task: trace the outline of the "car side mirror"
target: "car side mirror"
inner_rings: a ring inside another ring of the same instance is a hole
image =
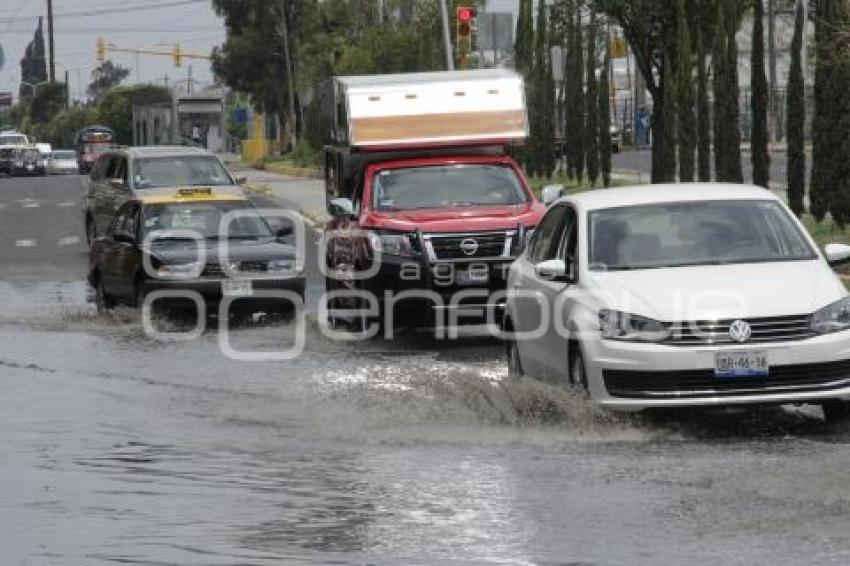
[[[824,251],[825,256],[830,266],[835,267],[850,262],[850,246],[844,244],[832,243],[825,246]]]
[[[328,214],[334,217],[350,217],[354,215],[354,207],[351,199],[342,197],[344,198],[336,198],[329,201],[327,209],[328,210]]]
[[[247,184],[248,181],[246,176],[240,176],[235,178],[237,185],[243,186]]]
[[[541,199],[544,205],[548,206],[553,203],[557,200],[562,196],[564,190],[564,186],[559,184],[554,184],[543,187],[541,195]]]
[[[537,275],[542,279],[553,281],[567,282],[569,279],[568,268],[566,262],[561,259],[551,259],[536,264],[534,268]]]
[[[113,234],[113,240],[117,242],[131,244],[135,243],[136,239],[134,235],[130,231],[124,230],[116,230]]]

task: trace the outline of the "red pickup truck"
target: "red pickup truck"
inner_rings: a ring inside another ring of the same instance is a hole
[[[338,133],[325,151],[328,210],[332,218],[323,237],[329,316],[333,322],[346,321],[366,329],[374,321],[386,323],[386,328],[397,326],[425,326],[449,327],[470,322],[497,321],[503,301],[507,268],[520,251],[546,208],[536,199],[516,162],[505,153],[506,146],[526,138],[527,124],[522,79],[510,71],[497,70],[344,78],[334,79],[329,97],[337,123],[328,128]]]

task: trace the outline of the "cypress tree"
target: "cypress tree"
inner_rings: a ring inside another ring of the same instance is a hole
[[[726,147],[728,153],[729,177],[732,182],[743,183],[743,174],[741,152],[741,137],[739,123],[740,114],[739,105],[738,56],[738,51],[736,35],[739,21],[739,11],[738,0],[727,0],[726,4],[727,12],[725,20],[726,28],[726,53],[727,61],[724,67],[728,75],[726,86],[728,90],[725,102],[726,115],[724,121],[728,129],[729,143]]]
[[[609,78],[611,71],[611,61],[610,38],[606,33],[605,59],[600,78],[598,92],[598,108],[599,118],[598,122],[599,132],[599,146],[600,168],[603,185],[606,187],[610,186],[611,176],[612,144],[610,128],[611,124]]]
[[[571,134],[574,138],[574,169],[571,175],[577,182],[581,182],[585,169],[585,163],[584,146],[585,142],[584,91],[584,67],[582,19],[580,2],[576,2],[574,21],[575,25],[574,42],[572,50],[574,55],[573,62],[572,81],[574,85],[573,98],[570,103],[573,110],[574,121]]]
[[[534,136],[534,161],[536,173],[543,176],[550,176],[554,168],[554,150],[553,146],[554,138],[553,124],[554,114],[554,79],[552,75],[551,52],[551,47],[549,39],[549,26],[547,18],[547,10],[545,2],[538,2],[537,26],[535,38],[534,87],[536,107],[531,110],[536,117]]]
[[[770,155],[768,149],[768,137],[767,114],[769,101],[767,80],[765,69],[764,31],[763,27],[764,11],[763,0],[754,0],[751,64],[751,80],[752,92],[751,97],[752,129],[751,142],[752,150],[751,154],[753,170],[753,183],[760,186],[767,188],[769,184]]]
[[[660,178],[660,182],[675,182],[676,170],[676,154],[677,106],[678,92],[675,68],[669,48],[664,55],[664,76],[662,84],[663,93],[662,100],[662,108],[656,112],[654,129],[657,125],[660,140],[656,138],[656,142],[661,142],[662,162],[664,166]]]
[[[804,30],[803,14],[799,4],[796,13],[794,33],[791,50],[791,63],[788,82],[787,105],[787,181],[789,204],[793,212],[799,216],[804,213],[805,175],[804,130],[805,103],[804,98],[804,79],[802,69],[802,42]],[[830,124],[831,128],[836,124]]]
[[[575,160],[575,141],[574,137],[575,109],[573,105],[575,97],[574,92],[576,86],[573,80],[575,28],[575,11],[571,2],[565,7],[566,13],[566,36],[565,40],[563,100],[564,134],[566,169],[568,174],[572,176],[577,166]]]
[[[712,52],[713,82],[714,106],[713,126],[714,134],[713,138],[715,179],[719,181],[729,181],[729,168],[726,161],[727,155],[724,149],[724,145],[729,143],[727,129],[723,127],[724,113],[724,98],[727,92],[726,83],[728,74],[725,69],[727,60],[725,56],[726,46],[724,0],[720,0],[717,4],[717,17],[715,21],[715,35]]]
[[[515,67],[518,72],[528,78],[533,65],[533,49],[534,41],[533,18],[533,9],[532,0],[520,0],[519,13],[518,17],[514,51]]]
[[[822,220],[829,209],[837,181],[836,174],[839,134],[836,130],[836,120],[840,118],[836,114],[836,105],[844,93],[836,92],[835,87],[836,66],[834,61],[836,13],[836,4],[841,0],[821,0],[818,4],[816,24],[816,62],[814,94],[813,139],[813,157],[809,196],[811,212],[818,221]]]
[[[697,60],[697,135],[698,157],[698,179],[702,182],[707,182],[711,180],[711,137],[710,130],[711,126],[710,109],[708,97],[708,77],[706,65],[706,51],[701,22],[697,21],[695,28],[697,36],[696,40],[698,53]]]
[[[697,139],[694,108],[693,65],[690,33],[684,0],[679,0],[677,14],[678,26],[678,53],[679,63],[677,72],[678,94],[678,110],[679,180],[683,182],[692,182],[694,178],[694,158]]]
[[[847,96],[850,85],[850,63],[847,58],[847,31],[850,27],[850,7],[845,1],[835,3],[835,18],[829,22],[834,26],[836,37],[831,52],[834,78],[832,82],[834,122],[832,126],[833,132],[836,137],[836,153],[834,167],[835,186],[830,201],[829,211],[838,226],[843,227],[850,223],[850,140],[847,133],[850,129],[850,101]]]
[[[591,185],[595,185],[599,175],[598,121],[598,110],[597,106],[598,100],[596,72],[596,29],[592,16],[591,22],[588,28],[587,39],[586,76],[586,85],[584,101],[585,109],[585,127],[584,144],[587,173]]]

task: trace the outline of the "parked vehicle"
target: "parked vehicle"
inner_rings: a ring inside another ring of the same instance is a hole
[[[850,297],[830,266],[850,259],[850,246],[829,245],[823,254],[801,224],[774,193],[758,188],[733,185],[669,185],[593,191],[560,199],[551,206],[519,260],[511,267],[505,328],[510,331],[507,347],[510,371],[515,376],[526,374],[571,385],[606,407],[628,410],[663,407],[765,403],[822,403],[828,418],[847,416],[850,398]]]
[[[86,174],[90,172],[93,165],[97,160],[100,155],[115,145],[115,134],[113,130],[104,126],[93,125],[85,128],[77,132],[74,143],[78,161],[78,166],[81,173]]]
[[[68,174],[79,174],[79,169],[76,154],[73,150],[54,150],[48,162],[48,170],[51,175]]]
[[[446,316],[471,308],[490,308],[491,297],[504,290],[506,269],[522,249],[527,234],[535,228],[544,210],[531,191],[518,165],[506,154],[505,145],[526,139],[528,126],[522,77],[505,69],[335,78],[323,93],[327,128],[332,134],[324,154],[328,210],[332,217],[327,230],[326,260],[330,271],[326,281],[328,290],[342,294],[333,300],[332,321],[346,320],[360,324],[394,315],[394,320],[434,325],[447,322]],[[363,301],[352,296],[368,292],[375,300],[379,314],[364,315]]]
[[[84,220],[87,237],[90,242],[103,233],[119,207],[127,200],[134,196],[141,196],[152,189],[171,189],[202,186],[211,187],[230,187],[240,195],[242,190],[217,157],[206,150],[179,146],[147,146],[149,147],[115,148],[108,150],[99,157],[91,172],[84,210]]]
[[[118,304],[141,307],[149,293],[157,291],[190,291],[206,306],[214,309],[223,298],[239,299],[233,309],[264,312],[290,310],[294,303],[292,298],[256,296],[258,291],[289,291],[298,296],[296,302],[303,303],[305,280],[303,265],[299,265],[294,246],[281,240],[292,232],[291,226],[274,231],[241,192],[229,187],[188,187],[180,189],[152,189],[125,202],[114,216],[103,234],[93,241],[90,254],[89,280],[95,291],[98,310],[106,310]],[[193,298],[151,298],[153,306],[196,306]],[[240,214],[228,226],[226,233],[219,232],[223,219],[230,213]]]

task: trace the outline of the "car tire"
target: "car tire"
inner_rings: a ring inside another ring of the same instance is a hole
[[[90,215],[87,215],[86,220],[86,224],[85,228],[87,243],[90,247],[97,236],[95,225],[93,220]]]
[[[95,302],[98,313],[104,313],[114,308],[115,306],[115,301],[106,290],[101,278],[98,275],[95,280]]]
[[[850,402],[844,401],[836,400],[823,403],[822,408],[826,422],[832,424],[838,424],[850,422]]]
[[[587,395],[589,390],[587,377],[586,366],[580,343],[576,342],[571,342],[568,349],[569,355],[569,373],[568,377],[570,387]]]

